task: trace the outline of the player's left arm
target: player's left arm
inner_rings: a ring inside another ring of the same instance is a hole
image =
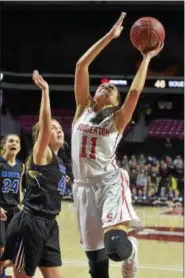
[[[23,178],[25,171],[25,164],[22,164],[23,169],[22,170],[20,179],[19,188],[19,206],[21,206],[23,200],[23,196],[22,183]]]
[[[162,50],[164,44],[160,44],[157,49],[154,50],[149,52],[145,55],[143,55],[143,60],[138,70],[132,83],[124,103],[121,107],[119,111],[116,113],[114,118],[117,129],[119,133],[123,133],[124,130],[127,125],[131,120],[135,109],[139,99],[141,93],[144,87],[147,74],[148,67],[151,60],[154,57]]]

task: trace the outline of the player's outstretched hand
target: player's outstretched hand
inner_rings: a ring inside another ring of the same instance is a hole
[[[38,87],[42,90],[47,91],[45,90],[49,90],[49,88],[48,84],[39,73],[36,69],[33,73],[33,80]]]
[[[109,34],[110,34],[112,38],[118,38],[120,35],[123,29],[123,26],[122,25],[125,18],[126,17],[126,13],[124,12],[122,12],[121,15],[117,21],[114,25],[109,32]]]
[[[144,54],[142,52],[143,57],[147,57],[147,56],[151,58],[152,58],[158,55],[159,53],[159,51],[160,53],[164,46],[164,43],[160,42],[158,46],[155,50],[149,51],[148,53]]]

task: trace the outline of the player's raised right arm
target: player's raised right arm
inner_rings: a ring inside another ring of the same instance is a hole
[[[91,99],[89,88],[89,66],[92,62],[103,49],[115,38],[119,37],[123,28],[122,24],[124,19],[126,15],[126,13],[121,13],[121,15],[110,31],[89,49],[87,51],[78,61],[76,65],[75,76],[75,95],[77,107],[80,105],[80,106],[85,107]]]
[[[148,67],[151,60],[154,57],[162,50],[163,46],[162,42],[156,49],[151,51],[144,55],[143,60],[141,64],[139,69],[136,74],[130,88],[124,103],[121,107],[117,114],[115,116],[115,123],[117,128],[120,133],[122,133],[127,125],[130,121],[134,112],[139,99],[141,93],[144,87],[145,82],[147,74]]]
[[[48,84],[37,71],[34,71],[33,75],[33,79],[35,83],[42,91],[42,95],[40,108],[39,119],[39,133],[34,146],[33,151],[34,163],[39,164],[40,164],[44,157],[48,155],[47,151],[49,151],[48,144],[49,144],[52,126],[51,109],[50,105],[49,88]]]

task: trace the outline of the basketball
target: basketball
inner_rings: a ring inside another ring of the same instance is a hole
[[[130,31],[130,37],[131,41],[134,46],[135,47],[143,53],[146,53],[156,48],[160,42],[164,42],[165,38],[165,30],[162,24],[156,19],[152,17],[145,17],[138,19],[133,25]]]

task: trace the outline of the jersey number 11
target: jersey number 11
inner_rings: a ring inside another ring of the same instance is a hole
[[[96,159],[96,149],[97,137],[93,137],[90,139],[91,145],[91,150],[89,156],[90,159]],[[87,136],[83,136],[82,139],[82,147],[80,157],[84,157],[85,158],[87,157],[86,148],[88,138]]]

